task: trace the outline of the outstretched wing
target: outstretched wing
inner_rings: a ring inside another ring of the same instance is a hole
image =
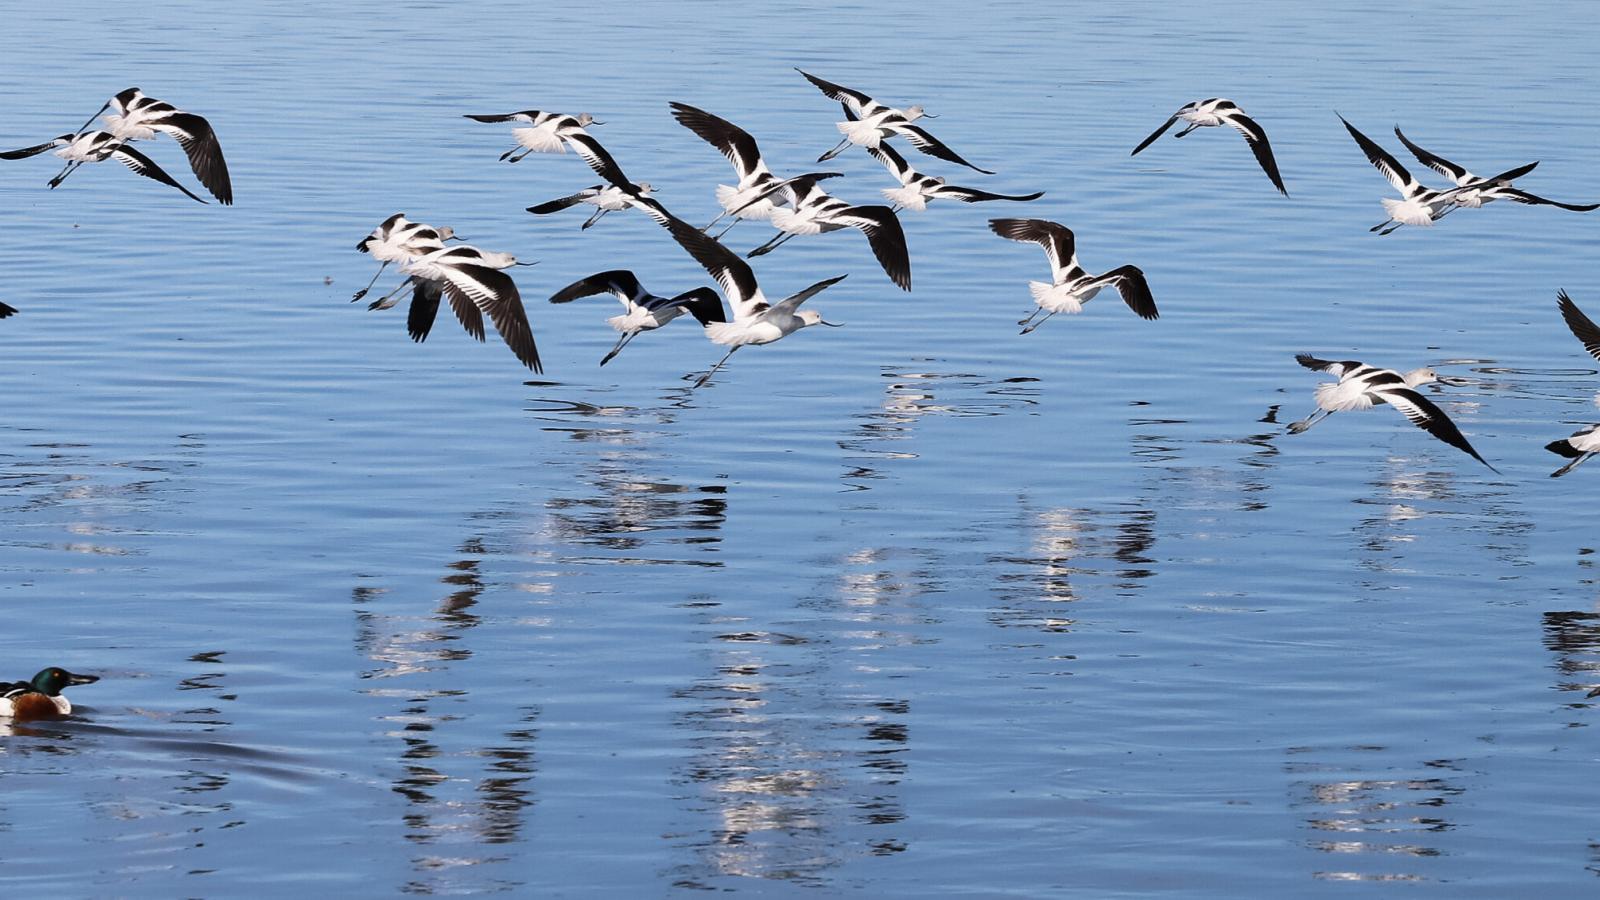
[[[1178,117],[1174,114],[1168,118],[1165,122],[1140,143],[1132,152],[1130,156],[1136,155],[1155,141],[1168,130],[1176,122]]]
[[[126,166],[135,173],[178,189],[191,198],[202,203],[206,202],[181,185],[151,160],[138,151],[124,144],[119,146],[110,153],[112,157]]]
[[[1372,165],[1398,190],[1409,196],[1414,189],[1421,186],[1395,158],[1341,117],[1340,119]]]
[[[727,321],[721,298],[715,291],[707,287],[699,287],[671,298],[667,305],[683,307],[703,326]]]
[[[1587,352],[1597,360],[1600,360],[1600,328],[1585,314],[1581,311],[1564,290],[1559,290],[1558,295],[1558,307],[1569,329],[1583,344]]]
[[[1572,211],[1585,212],[1600,209],[1600,203],[1590,204],[1570,204],[1551,200],[1537,196],[1516,188],[1504,187],[1495,192],[1495,196],[1511,200],[1515,202],[1530,205],[1549,205]]]
[[[1045,195],[1042,191],[1024,195],[1008,195],[993,193],[971,188],[947,185],[940,185],[930,192],[933,197],[953,199],[968,203],[995,201],[1006,201],[1025,202],[1035,200]]]
[[[48,142],[12,151],[0,152],[0,159],[10,160],[28,158],[69,142],[72,136],[65,136],[56,138]]]
[[[1065,271],[1075,264],[1075,242],[1073,232],[1065,226],[1051,221],[1039,219],[1002,218],[990,220],[991,230],[998,235],[1015,241],[1039,243],[1044,248],[1051,265],[1053,279],[1058,280]]]
[[[816,77],[796,67],[797,72],[801,74],[827,96],[846,105],[850,111],[858,115],[864,107],[872,102],[871,98],[862,93],[827,81]]]
[[[690,105],[672,101],[669,106],[675,119],[718,150],[733,164],[741,179],[748,177],[757,172],[762,163],[759,149],[754,139],[742,129],[728,121]]]
[[[537,215],[547,215],[573,206],[598,195],[603,190],[603,186],[586,188],[574,194],[525,208],[527,212]]]
[[[1287,197],[1287,192],[1282,180],[1265,132],[1257,122],[1241,112],[1229,112],[1222,117],[1224,121],[1244,136],[1260,166],[1277,189]]]
[[[542,367],[529,323],[514,281],[504,272],[478,264],[459,264],[446,267],[447,280],[443,287],[454,303],[457,297],[463,298],[488,315],[507,345],[525,366],[542,375]]]
[[[772,306],[774,314],[786,314],[793,315],[800,305],[823,290],[845,279],[848,275],[840,275],[816,283]]]
[[[880,162],[884,164],[903,186],[917,175],[914,170],[898,152],[885,142],[881,142],[875,147],[867,147],[867,152]]]
[[[184,150],[196,177],[222,205],[231,205],[233,201],[230,176],[218,140],[212,127],[204,117],[188,112],[173,112],[152,123],[150,127],[172,135]]]
[[[887,126],[895,132],[904,135],[917,149],[926,154],[973,169],[984,174],[996,174],[990,170],[983,169],[967,161],[919,126],[908,124],[893,124]]]
[[[896,285],[907,291],[911,289],[910,261],[903,229],[898,219],[889,207],[880,205],[850,207],[829,217],[834,221],[861,230],[865,235],[874,254],[884,271]]]
[[[1137,315],[1147,320],[1156,320],[1159,316],[1154,299],[1142,270],[1132,265],[1126,265],[1089,279],[1088,285],[1114,285],[1124,301]]]
[[[1375,388],[1373,392],[1380,396],[1407,417],[1412,423],[1440,440],[1465,452],[1497,473],[1496,469],[1480,456],[1455,425],[1441,409],[1412,388],[1400,386]]]
[[[524,111],[506,114],[465,114],[464,117],[483,123],[496,123],[514,121],[530,123],[543,114],[536,110]]]
[[[1463,167],[1427,151],[1414,143],[1406,137],[1397,125],[1393,132],[1419,162],[1450,179],[1458,186],[1463,186],[1475,180],[1475,176]]]
[[[17,309],[6,304],[0,302],[0,320],[11,316],[17,313]]]
[[[442,293],[439,283],[426,279],[416,278],[411,304],[408,309],[407,324],[408,332],[413,341],[420,343],[426,339],[435,321]]]
[[[639,190],[638,186],[632,183],[607,150],[592,136],[584,132],[580,132],[566,136],[567,141],[575,151],[593,170],[608,182],[635,196]]]
[[[588,276],[564,287],[549,298],[551,303],[565,303],[576,299],[608,293],[614,294],[631,308],[648,293],[630,270],[610,270]]]
[[[753,271],[746,262],[718,241],[673,215],[652,198],[643,198],[636,201],[636,206],[668,230],[671,236],[718,282],[738,318],[751,314],[760,290]]]
[[[1362,366],[1360,361],[1330,361],[1314,357],[1308,354],[1298,354],[1294,357],[1298,363],[1311,370],[1325,373],[1340,377]]]

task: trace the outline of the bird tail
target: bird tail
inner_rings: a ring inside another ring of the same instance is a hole
[[[1389,198],[1381,198],[1382,205],[1392,220],[1405,224],[1423,227],[1431,227],[1434,221],[1427,211],[1409,200]]]
[[[883,189],[881,192],[884,197],[890,201],[912,210],[921,211],[926,209],[926,200],[919,190],[908,187],[900,187],[901,188]]]

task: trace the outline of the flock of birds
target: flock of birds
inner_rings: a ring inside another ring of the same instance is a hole
[[[701,387],[742,347],[769,344],[813,325],[835,325],[802,304],[847,276],[826,278],[780,300],[769,300],[748,260],[771,253],[794,237],[850,229],[861,232],[886,276],[900,289],[911,290],[911,262],[897,212],[925,210],[935,200],[1030,202],[1044,193],[1003,194],[949,184],[944,177],[919,173],[890,142],[902,141],[925,155],[984,174],[995,174],[966,160],[918,123],[933,117],[916,105],[901,109],[802,71],[801,75],[843,109],[839,143],[816,160],[821,164],[856,145],[883,164],[898,186],[880,192],[891,205],[854,205],[827,193],[821,184],[842,174],[823,170],[780,178],[769,169],[753,137],[735,124],[689,104],[670,103],[673,118],[728,159],[738,179],[714,190],[722,213],[704,227],[694,227],[655,200],[650,183],[633,181],[588,129],[599,124],[592,116],[535,111],[465,116],[480,123],[511,124],[515,145],[499,157],[512,164],[536,153],[576,153],[601,182],[526,210],[542,217],[576,206],[594,207],[583,230],[611,212],[635,208],[654,221],[713,278],[721,293],[704,286],[670,296],[653,294],[629,270],[605,270],[564,286],[548,299],[556,304],[610,293],[625,310],[607,321],[620,337],[599,363],[604,366],[638,336],[688,314],[726,353],[693,384]],[[395,213],[356,245],[381,265],[353,302],[367,295],[392,263],[405,278],[368,308],[391,309],[410,291],[407,330],[416,342],[427,338],[444,299],[466,332],[483,342],[486,315],[520,363],[538,373],[544,370],[518,287],[506,270],[533,264],[462,243],[450,227],[435,227]],[[198,183],[221,205],[233,201],[229,172],[215,132],[206,119],[130,88],[112,97],[77,130],[0,156],[13,161],[52,151],[66,164],[48,183],[54,189],[84,164],[114,160],[203,204],[207,202],[131,145],[167,134],[178,142]],[[1397,159],[1340,116],[1341,121],[1365,156],[1402,196],[1382,199],[1387,218],[1370,230],[1386,235],[1403,226],[1429,227],[1450,213],[1500,200],[1586,212],[1600,206],[1550,201],[1513,185],[1539,165],[1534,161],[1485,178],[1418,146],[1396,127],[1395,136],[1421,164],[1452,181],[1453,187],[1424,187]],[[1056,222],[1029,218],[994,218],[988,224],[997,236],[1043,247],[1052,279],[1029,282],[1034,305],[1019,323],[1025,335],[1059,313],[1077,314],[1104,288],[1114,288],[1133,312],[1147,321],[1159,316],[1145,273],[1131,264],[1094,275],[1079,265],[1073,231]],[[1404,373],[1351,360],[1333,361],[1301,354],[1299,364],[1338,379],[1315,388],[1316,412],[1287,426],[1299,434],[1336,412],[1392,405],[1414,424],[1493,469],[1442,410],[1416,389],[1424,385],[1460,383],[1426,368]],[[1137,156],[1181,120],[1179,139],[1200,128],[1228,126],[1241,134],[1276,191],[1288,195],[1265,130],[1229,99],[1215,98],[1186,103],[1132,150]],[[71,708],[60,690],[98,679],[50,667],[26,682],[0,683],[0,715],[23,717],[66,714]],[[1546,446],[1569,461],[1551,476],[1564,475],[1600,451],[1599,423]],[[1557,304],[1565,323],[1595,360],[1600,360],[1600,328],[1562,291]],[[742,221],[768,222],[778,234],[741,257],[722,241]],[[0,320],[18,310],[0,302]],[[104,128],[89,128],[103,114]]]

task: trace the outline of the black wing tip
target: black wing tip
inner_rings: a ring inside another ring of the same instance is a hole
[[[1545,445],[1544,449],[1565,458],[1576,458],[1582,455],[1583,451],[1580,451],[1573,447],[1568,438],[1563,438],[1551,442]]]
[[[17,309],[6,304],[0,302],[0,319],[5,319],[18,313]]]

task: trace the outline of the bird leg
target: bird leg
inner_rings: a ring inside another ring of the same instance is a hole
[[[368,285],[354,294],[352,298],[351,302],[355,302],[361,299],[369,291],[386,268],[390,261],[384,261],[377,272],[370,281]]]
[[[1314,425],[1332,414],[1333,410],[1319,410],[1302,420],[1296,421],[1291,423],[1287,426],[1290,433],[1295,434],[1303,433]]]
[[[1057,313],[1053,311],[1035,323],[1024,328],[1019,334],[1027,334],[1033,331],[1043,324]]]
[[[835,147],[818,158],[817,162],[823,162],[833,158],[841,152],[849,145],[850,141],[848,135]]]
[[[714,239],[719,240],[725,235],[736,225],[743,219],[735,218],[733,222],[719,233]]]
[[[1385,227],[1391,224],[1394,220],[1386,220],[1370,228],[1369,227],[1369,232],[1376,232]]]
[[[582,225],[580,230],[586,230],[594,224],[610,210],[604,208],[600,208]]]
[[[747,254],[747,258],[752,258],[766,254],[771,252],[781,245],[794,237],[795,233],[786,233],[778,236]]]
[[[1582,455],[1576,458],[1551,474],[1552,478],[1559,477],[1570,471],[1594,455],[1594,453],[1590,452]]]
[[[99,110],[88,118],[82,126],[75,132],[75,136],[84,132],[93,121],[112,104],[109,99]]]
[[[604,357],[600,362],[600,366],[604,366],[622,350],[640,332],[635,331],[624,334],[617,343]]]
[[[1035,306],[1031,312],[1023,319],[1016,323],[1020,326],[1026,326],[1043,311],[1043,307]]]
[[[509,150],[503,153],[499,157],[499,161],[507,161],[508,157],[514,155],[519,149],[523,149],[519,143]]]
[[[411,276],[406,279],[398,286],[387,294],[370,304],[368,310],[384,309],[391,308],[398,300],[392,299],[397,297],[404,289],[416,281],[416,276]]]
[[[60,173],[49,181],[48,186],[52,189],[56,187],[66,179],[75,169],[83,164],[83,161],[73,161],[68,163]]]
[[[705,384],[722,366],[742,345],[736,345],[728,351],[728,353],[694,384],[691,389],[696,389]]]

